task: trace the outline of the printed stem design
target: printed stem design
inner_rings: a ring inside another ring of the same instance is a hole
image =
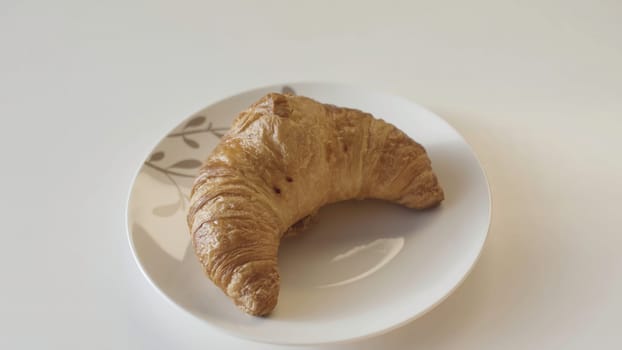
[[[156,151],[144,163],[144,165],[163,174],[175,188],[177,193],[178,199],[176,203],[160,206],[153,209],[154,215],[164,217],[174,215],[180,208],[185,209],[189,201],[188,196],[184,194],[178,178],[189,178],[193,179],[197,176],[194,172],[203,164],[199,160],[190,158],[179,160],[168,166],[163,166],[159,164],[165,157],[165,152],[161,151]],[[184,143],[191,148],[196,149],[200,148],[199,142],[187,136],[203,133],[208,133],[219,138],[222,137],[228,128],[224,127],[214,127],[210,121],[205,127],[206,118],[203,116],[197,116],[190,119],[185,125],[181,131],[168,134],[167,137],[172,138],[181,138]],[[180,172],[178,169],[193,170],[193,173]]]

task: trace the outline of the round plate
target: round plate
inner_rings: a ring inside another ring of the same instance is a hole
[[[139,266],[153,286],[176,305],[214,326],[236,336],[263,342],[287,344],[312,344],[345,341],[385,332],[418,317],[442,301],[461,283],[476,262],[486,238],[490,221],[490,195],[485,175],[473,152],[461,136],[440,117],[405,99],[364,89],[332,84],[303,83],[267,87],[241,93],[215,103],[184,120],[160,140],[138,171],[130,193],[127,215],[129,241]],[[239,113],[267,92],[291,91],[327,103],[360,109],[394,124],[426,148],[447,198],[441,206],[432,210],[416,211],[381,201],[349,201],[322,207],[315,225],[300,235],[283,239],[279,255],[281,290],[277,307],[269,317],[263,318],[248,316],[241,311],[205,276],[193,251],[185,218],[190,188],[199,167]]]

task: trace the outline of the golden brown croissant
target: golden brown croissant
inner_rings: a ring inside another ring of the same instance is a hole
[[[443,192],[437,181],[424,148],[394,126],[358,110],[325,105],[306,97],[272,93],[265,96],[239,115],[230,129],[208,158],[194,184],[188,218],[194,249],[208,276],[244,311],[253,315],[265,315],[272,311],[277,302],[280,284],[277,262],[277,253],[281,237],[296,223],[300,222],[325,204],[350,199],[377,198],[419,209],[434,206],[443,201]]]

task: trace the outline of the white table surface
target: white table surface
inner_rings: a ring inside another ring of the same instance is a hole
[[[268,349],[274,346],[239,340],[223,334],[172,306],[153,290],[137,268],[127,242],[124,212],[130,183],[137,168],[156,141],[178,121],[215,100],[251,87],[290,81],[330,81],[369,86],[402,95],[432,109],[456,127],[473,146],[487,171],[493,194],[493,223],[482,257],[465,283],[435,310],[396,331],[361,342],[322,347],[328,349],[621,349],[622,339],[622,1],[437,1],[433,2],[287,1],[5,1],[0,2],[0,161],[0,205],[2,242],[0,246],[0,349],[126,349]]]

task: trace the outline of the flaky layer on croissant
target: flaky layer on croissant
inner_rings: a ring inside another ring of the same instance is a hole
[[[210,279],[218,286],[244,311],[253,315],[266,315],[276,307],[280,286],[277,257],[280,240],[288,229],[328,203],[351,199],[378,198],[418,209],[435,206],[443,200],[443,194],[424,148],[394,126],[361,111],[323,104],[306,97],[272,93],[265,96],[239,115],[233,125],[207,159],[194,184],[189,212],[187,217],[195,252]]]

